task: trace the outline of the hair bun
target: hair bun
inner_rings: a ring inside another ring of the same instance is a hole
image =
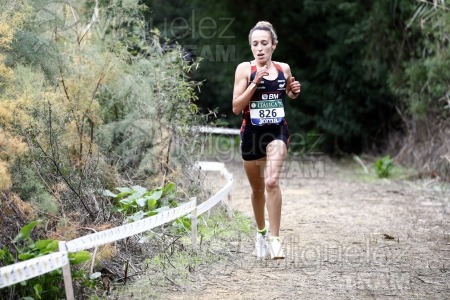
[[[278,41],[277,35],[273,26],[270,22],[266,21],[260,21],[250,30],[249,37],[249,42],[251,45],[251,37],[252,33],[256,30],[265,30],[270,32],[272,39],[272,43],[277,45]]]
[[[273,29],[273,27],[271,23],[267,21],[260,21],[254,26],[257,27],[269,27]]]

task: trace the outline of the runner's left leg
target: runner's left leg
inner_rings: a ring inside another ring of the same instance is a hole
[[[252,205],[255,219],[258,229],[264,229],[265,225],[265,205],[266,201],[265,194],[265,184],[264,175],[265,161],[265,157],[257,160],[247,161],[243,161],[245,171],[251,187],[252,192],[251,197]]]
[[[273,140],[267,147],[266,165],[265,184],[265,188],[267,192],[267,196],[266,203],[268,211],[270,227],[271,227],[271,236],[278,237],[279,233],[281,217],[282,197],[279,182],[280,174],[284,160],[287,155],[287,148],[285,143],[281,140]]]

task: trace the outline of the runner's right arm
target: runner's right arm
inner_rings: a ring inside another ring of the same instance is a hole
[[[238,65],[236,69],[235,76],[235,80],[233,94],[233,114],[239,115],[244,109],[248,104],[252,96],[256,89],[257,85],[261,80],[263,76],[267,76],[269,74],[266,68],[260,69],[252,82],[249,83],[249,76],[248,78],[250,64],[247,61]]]

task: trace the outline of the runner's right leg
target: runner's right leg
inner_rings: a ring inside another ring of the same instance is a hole
[[[244,161],[244,168],[251,187],[251,198],[254,215],[255,219],[258,229],[264,229],[265,225],[265,182],[264,171],[266,163],[265,157],[257,160],[248,161]]]
[[[257,226],[257,230],[256,234],[254,254],[259,258],[264,258],[267,254],[267,243],[268,231],[264,235],[259,231],[266,229],[265,214],[265,180],[264,176],[265,162],[265,158],[260,158],[262,159],[249,161],[244,161],[244,168],[246,172],[251,188],[251,195],[252,205]]]

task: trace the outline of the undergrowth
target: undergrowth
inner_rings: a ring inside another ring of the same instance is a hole
[[[226,211],[220,208],[213,209],[210,216],[205,215],[199,218],[198,229],[198,250],[194,252],[192,246],[190,232],[186,231],[182,234],[165,235],[151,231],[146,237],[148,242],[153,244],[158,243],[164,250],[145,260],[146,271],[138,276],[135,281],[129,284],[115,283],[114,288],[108,299],[122,299],[132,295],[136,299],[160,298],[162,293],[169,287],[178,288],[189,287],[196,277],[208,274],[215,264],[234,259],[240,251],[241,244],[250,242],[253,227],[251,219],[235,211],[233,220],[228,220]]]

